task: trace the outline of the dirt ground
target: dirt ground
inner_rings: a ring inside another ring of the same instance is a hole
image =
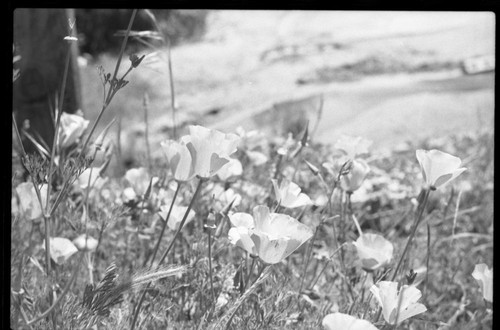
[[[494,38],[495,17],[493,13],[477,12],[362,12],[314,11],[223,11],[210,12],[206,36],[199,42],[179,46],[172,51],[178,118],[184,116],[206,125],[228,131],[240,125],[247,128],[261,126],[254,119],[283,102],[323,96],[322,115],[314,137],[323,142],[334,142],[340,134],[361,135],[374,141],[374,148],[394,147],[404,140],[493,127],[494,109],[494,73],[466,76],[460,69],[460,62],[472,56],[494,54]],[[157,126],[168,125],[171,120],[170,95],[165,57],[148,56],[141,67],[132,76],[126,95],[118,97],[110,111],[108,119],[120,111],[125,112],[124,122],[137,122],[142,116],[142,93],[148,92],[152,119]],[[317,121],[315,105],[299,103],[292,111],[303,111],[311,122]],[[83,73],[88,82],[84,96],[97,93],[98,85],[90,82],[95,78]],[[104,56],[99,60],[111,67],[114,59]],[[283,125],[276,116],[268,125]],[[87,107],[94,106],[91,100]]]

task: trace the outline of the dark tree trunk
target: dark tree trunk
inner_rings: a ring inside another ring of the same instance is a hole
[[[74,19],[74,9],[16,9],[14,13],[14,44],[21,58],[18,64],[20,71],[20,76],[13,84],[13,108],[18,126],[21,130],[26,120],[30,120],[28,132],[33,136],[39,135],[51,149],[53,140],[54,128],[50,110],[55,108],[56,96],[60,94],[62,86],[63,76],[68,48],[68,41],[64,40],[69,31],[68,18]],[[71,56],[64,98],[63,111],[73,113],[81,107],[81,95],[79,75],[77,61],[78,47],[76,42],[71,42]],[[23,144],[28,152],[34,152],[34,146],[23,136]],[[72,35],[76,35],[75,29]]]

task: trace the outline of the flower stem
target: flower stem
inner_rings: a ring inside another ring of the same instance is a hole
[[[235,315],[243,303],[263,280],[270,274],[271,269],[268,265],[264,263],[258,274],[258,275],[255,281],[249,289],[247,293],[241,296],[235,304],[235,308],[234,306],[232,310],[228,311],[230,314],[229,313],[229,318],[225,325],[224,329],[228,330]],[[267,267],[268,271],[265,273],[267,274],[262,275],[264,271]],[[221,327],[216,327],[219,328]]]
[[[317,276],[308,287],[312,289],[316,284],[319,279],[326,269],[329,263],[335,254],[339,252],[345,245],[345,243],[344,243],[331,254],[323,267],[320,272]]]
[[[51,271],[50,262],[50,237],[49,226],[50,216],[46,215],[44,215],[44,219],[45,239],[45,252],[46,267],[47,275],[50,279],[50,269]]]
[[[202,183],[206,180],[200,178],[198,185],[194,194],[186,211],[177,231],[174,236],[170,244],[165,252],[162,256],[157,266],[158,269],[165,259],[172,248],[183,227],[185,223],[189,213],[201,189]],[[139,314],[140,309],[145,297],[146,292],[150,286],[151,282],[150,281],[143,291],[140,298],[136,308],[134,314],[131,326],[131,330],[135,329],[135,325]]]
[[[89,251],[85,251],[84,253],[86,254],[87,260],[87,264],[89,276],[89,280],[90,284],[93,284],[93,269],[91,256],[91,252]],[[85,242],[85,246],[87,246],[87,241]],[[87,237],[85,238],[87,239]]]
[[[182,184],[181,182],[177,182],[177,187],[172,200],[171,203],[167,216],[164,222],[158,239],[152,256],[150,268],[153,266],[154,260],[155,259],[163,236],[169,219],[177,196]]]
[[[430,189],[426,189],[425,192],[424,199],[422,203],[417,217],[412,230],[402,254],[396,268],[394,272],[391,280],[394,281],[405,257],[411,243],[415,235],[418,226],[421,220],[428,201],[429,193],[430,195]]]
[[[28,171],[33,186],[35,190],[40,207],[41,212],[42,212],[45,223],[45,248],[46,252],[45,255],[46,267],[47,277],[50,273],[50,251],[48,223],[48,217],[46,214],[40,190],[36,182],[34,176],[30,172],[28,166],[24,166]],[[22,154],[21,163],[24,164],[23,159],[28,160],[28,156],[24,148],[16,121],[13,113],[12,115],[13,119],[13,123],[15,132],[21,148]],[[49,196],[48,191],[47,192],[47,196]]]
[[[212,305],[214,308],[216,303],[215,296],[213,285],[212,263],[211,261],[212,257],[211,245],[212,245],[211,229],[209,229],[208,232],[208,243],[209,271],[210,284],[212,300]]]
[[[49,201],[51,192],[52,182],[53,166],[55,162],[55,153],[57,145],[60,126],[60,121],[62,113],[64,98],[65,91],[70,60],[71,50],[71,43],[69,43],[68,48],[63,76],[62,87],[58,104],[56,123],[54,130],[54,137],[52,146],[49,166],[48,177],[47,197],[45,203],[45,209],[49,209]]]
[[[310,262],[313,248],[315,239],[316,239],[321,223],[317,226],[311,241],[309,243],[309,247],[306,262],[304,268],[303,274],[301,278],[300,286],[299,287],[298,293],[300,296],[300,294],[302,290],[305,278],[307,274],[307,269]]]
[[[175,234],[173,239],[169,246],[163,255],[159,262],[159,265],[161,265],[165,259],[169,252],[173,246],[183,227],[185,223],[189,213],[191,210],[198,195],[201,190],[202,185],[205,180],[200,178],[198,185],[194,194],[186,211],[177,231]]]
[[[400,258],[396,268],[390,281],[394,281],[401,266],[408,250],[412,240],[414,237],[418,226],[421,220],[428,201],[428,198],[430,194],[431,189],[426,189],[425,192],[424,199],[421,205],[420,204],[420,209],[417,217],[414,223],[414,225],[411,233],[409,237],[406,245]],[[378,311],[376,318],[377,322],[380,317],[382,310],[381,306]]]
[[[246,290],[247,285],[253,272],[254,266],[256,262],[257,257],[252,257],[252,261],[247,275],[245,281],[243,285],[243,290],[241,294],[243,294]]]
[[[430,229],[431,230],[429,222],[427,222],[427,247],[426,266],[426,271],[424,287],[423,293],[424,299],[426,298],[428,282],[429,264],[430,260],[431,248],[430,250],[431,233]]]

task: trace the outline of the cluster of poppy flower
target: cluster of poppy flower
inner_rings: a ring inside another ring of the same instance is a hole
[[[200,126],[189,126],[189,134],[177,140],[167,140],[161,143],[171,175],[179,184],[197,178],[201,181],[206,181],[216,174],[223,180],[242,173],[243,169],[239,160],[230,157],[237,149],[240,139],[239,135],[227,134]],[[258,205],[253,208],[253,213],[237,212],[228,215],[232,226],[228,233],[229,242],[267,264],[275,264],[284,260],[313,236],[313,229],[287,214],[272,212],[267,206]],[[415,315],[425,312],[427,307],[418,302],[422,293],[413,285],[404,285],[398,289],[399,283],[392,281],[380,281],[369,289],[382,309],[384,320],[390,324],[397,324]],[[443,186],[465,171],[459,158],[437,150],[416,150],[416,157],[421,167],[426,189],[435,190]],[[345,153],[338,163],[351,162],[350,171],[341,177],[340,186],[347,194],[353,194],[362,184],[370,170],[369,164],[358,156],[367,152],[369,144],[365,139],[344,137],[334,146]],[[389,264],[393,257],[393,245],[380,234],[360,232],[358,239],[353,243],[364,270],[370,272]],[[79,250],[92,252],[97,247],[97,240],[84,234],[71,241],[65,238],[55,237],[50,239],[50,254],[55,263],[62,263]],[[284,178],[280,183],[272,179],[277,204],[281,207],[288,208],[305,207],[313,203],[297,184]],[[134,199],[145,194],[149,187],[157,182],[158,178],[151,178],[145,168],[127,170],[125,178],[131,185],[122,192],[126,199]],[[42,216],[38,198],[32,183],[26,182],[16,188],[20,203],[20,210],[26,219],[35,219]],[[89,122],[63,112],[60,140],[63,145],[72,144],[80,138]],[[369,322],[343,313],[332,313],[323,318],[323,325],[328,329],[344,327],[348,329],[377,329]],[[480,284],[485,299],[492,302],[492,271],[484,264],[478,264],[472,275]],[[82,189],[102,185],[106,182],[99,168],[87,168],[74,183]],[[169,227],[177,231],[182,216],[187,210],[187,206],[173,205]],[[159,214],[164,221],[167,216],[168,206],[162,205]],[[40,187],[43,201],[46,197],[46,184]],[[191,210],[186,219],[190,222],[196,215]]]

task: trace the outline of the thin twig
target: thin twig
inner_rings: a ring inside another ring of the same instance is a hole
[[[108,94],[99,114],[92,127],[83,145],[78,158],[80,157],[83,151],[87,145],[94,131],[104,112],[110,103],[116,91],[114,88],[109,88]],[[134,9],[132,13],[126,33],[123,41],[121,47],[118,59],[116,64],[114,73],[111,82],[116,81],[116,78],[121,62],[129,36],[131,28],[135,18],[138,9]],[[126,76],[124,75],[122,79]]]
[[[143,102],[144,117],[145,129],[145,134],[146,154],[148,166],[148,169],[151,173],[152,169],[151,154],[150,150],[149,135],[148,114],[148,112],[149,98],[147,93],[144,93]]]
[[[178,181],[180,182],[177,182],[177,187],[171,202],[166,218],[163,223],[162,229],[159,236],[152,256],[150,268],[153,266],[154,260],[155,259],[162,239],[168,222],[174,205],[176,199],[182,185],[182,182]]]

